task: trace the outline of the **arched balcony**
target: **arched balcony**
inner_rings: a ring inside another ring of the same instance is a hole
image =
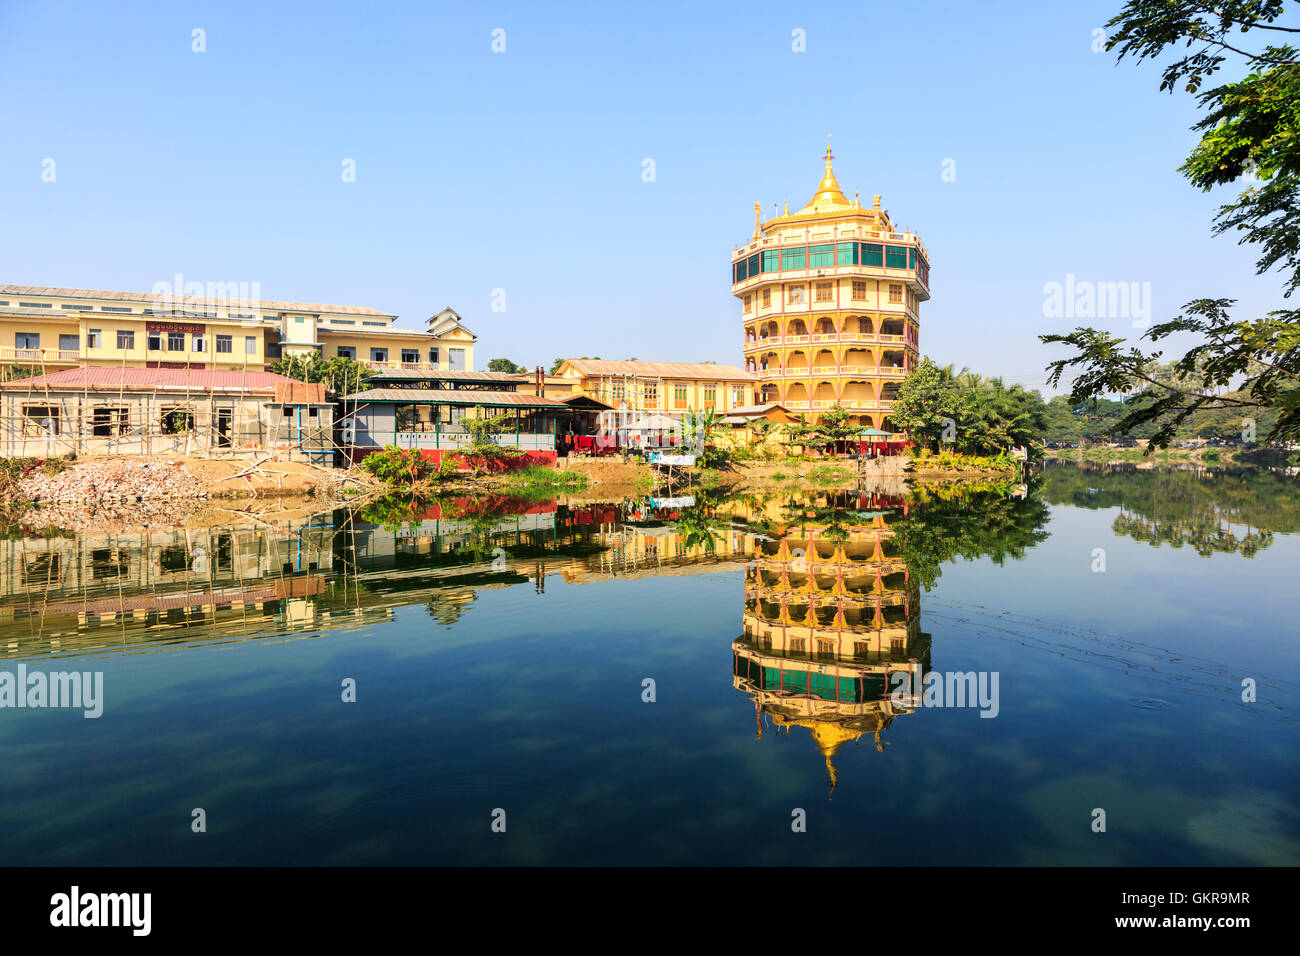
[[[809,400],[808,391],[806,385],[802,382],[793,382],[786,390],[783,404],[793,408],[801,405],[806,406]]]
[[[815,323],[815,334],[822,335],[832,335],[836,334],[837,330],[832,319],[828,317],[822,317]]]
[[[841,396],[841,403],[847,407],[860,407],[875,404],[875,394],[872,386],[868,381],[848,381],[844,386]]]
[[[809,368],[808,354],[802,350],[796,350],[788,356],[785,366],[785,372],[795,374],[802,372],[807,372]]]
[[[796,319],[788,323],[786,332],[787,336],[805,336],[809,335],[806,323],[801,319]]]
[[[826,381],[820,381],[816,385],[813,395],[813,402],[820,407],[823,403],[827,406],[832,405],[837,401],[836,389],[833,383]]]
[[[818,371],[827,372],[833,372],[837,370],[838,366],[834,353],[829,349],[821,349],[815,355],[811,366]]]
[[[845,351],[842,363],[842,369],[847,372],[865,372],[875,368],[875,361],[869,349],[851,348]]]

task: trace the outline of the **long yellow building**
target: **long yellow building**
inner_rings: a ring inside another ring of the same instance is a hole
[[[425,331],[396,327],[397,316],[364,307],[263,300],[226,287],[188,296],[0,284],[0,366],[22,366],[46,372],[81,365],[109,365],[139,368],[259,369],[281,357],[319,352],[324,358],[349,357],[377,369],[473,370],[475,335],[464,326],[459,315],[448,307],[427,319]]]
[[[897,231],[878,194],[869,208],[845,197],[832,170],[832,154],[827,146],[824,175],[813,198],[798,212],[786,211],[762,223],[759,203],[754,204],[755,223],[752,240],[732,253],[732,289],[743,310],[745,368],[757,377],[757,403],[778,402],[793,414],[807,414],[813,420],[830,407],[842,405],[861,426],[887,427],[889,410],[900,383],[919,359],[919,304],[929,299],[929,256],[918,235]]]
[[[708,363],[646,362],[570,358],[562,361],[554,377],[574,383],[570,394],[585,395],[619,410],[680,417],[687,411],[700,412],[712,409],[718,416],[752,405],[754,396],[755,375],[738,367]]]

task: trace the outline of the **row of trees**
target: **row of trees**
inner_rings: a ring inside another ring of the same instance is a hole
[[[1037,391],[1030,391],[1017,384],[1007,385],[999,378],[986,378],[967,369],[957,374],[951,365],[940,367],[926,356],[904,380],[890,413],[891,420],[921,446],[934,450],[946,447],[963,454],[986,455],[1006,454],[1017,446],[1027,448],[1043,440],[1047,429],[1046,404]]]

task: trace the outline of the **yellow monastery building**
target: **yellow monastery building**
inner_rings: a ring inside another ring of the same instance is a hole
[[[741,368],[710,363],[691,363],[624,361],[570,358],[563,360],[552,378],[574,383],[568,394],[590,397],[615,409],[678,417],[688,411],[699,412],[711,409],[720,416],[751,405],[754,398],[755,375]],[[553,393],[549,378],[546,387],[548,397]]]
[[[876,195],[870,208],[845,197],[832,170],[832,154],[827,146],[824,175],[813,198],[795,214],[788,210],[762,223],[759,202],[754,205],[755,222],[752,240],[732,253],[732,293],[740,300],[744,327],[744,365],[756,378],[756,403],[779,403],[792,414],[807,414],[812,419],[837,404],[850,411],[853,421],[867,427],[886,427],[889,410],[901,381],[919,360],[919,303],[928,300],[929,256],[918,235],[898,231]]]
[[[426,331],[399,328],[394,324],[398,316],[363,307],[248,299],[233,296],[173,297],[161,294],[7,285],[0,285],[0,367],[22,366],[48,372],[67,367],[106,365],[132,368],[259,369],[281,357],[319,352],[324,358],[349,357],[377,369],[473,370],[475,335],[462,324],[460,316],[448,307],[428,319]]]

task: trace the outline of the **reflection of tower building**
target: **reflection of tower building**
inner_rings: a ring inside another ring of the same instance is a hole
[[[752,239],[732,253],[732,290],[743,306],[745,370],[757,375],[756,402],[779,402],[791,412],[816,416],[837,403],[849,411],[855,423],[882,428],[900,383],[919,358],[919,304],[929,298],[929,256],[918,235],[898,230],[876,196],[871,207],[845,197],[834,174],[828,145],[824,175],[814,196],[802,209],[762,221],[758,202]]]
[[[830,495],[783,535],[762,542],[747,573],[743,636],[734,642],[733,686],[751,695],[755,703],[761,736],[764,715],[777,727],[805,726],[824,756],[833,791],[838,777],[832,758],[844,743],[872,733],[878,749],[883,749],[882,733],[897,715],[911,713],[910,696],[904,706],[891,700],[892,674],[907,674],[906,692],[919,684],[929,666],[929,636],[919,630],[919,590],[899,555],[885,512],[854,509],[853,494]]]

